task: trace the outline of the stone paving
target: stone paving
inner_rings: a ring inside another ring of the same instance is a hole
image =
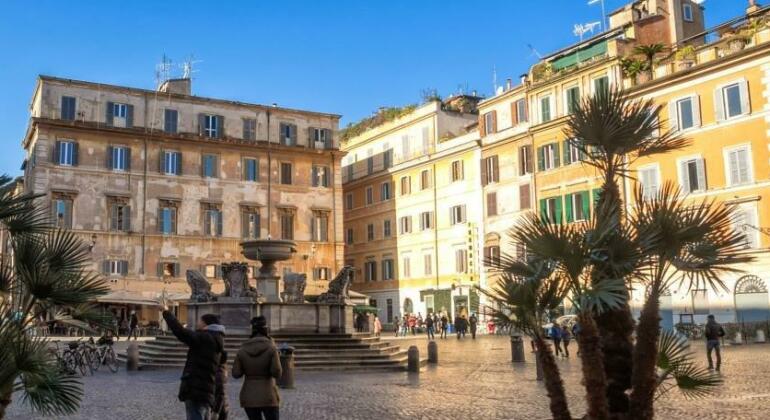
[[[510,361],[510,347],[507,337],[481,337],[473,342],[469,338],[459,341],[452,337],[439,341],[439,366],[426,368],[417,376],[404,373],[359,373],[297,372],[296,390],[282,390],[281,419],[523,419],[532,420],[549,418],[548,403],[543,385],[536,381],[532,354],[527,353],[527,363],[514,365]],[[715,397],[707,400],[684,400],[675,389],[657,403],[658,419],[766,419],[770,410],[770,344],[728,347],[724,349],[724,385]],[[80,413],[66,419],[178,419],[184,417],[182,404],[176,400],[179,373],[174,371],[127,372],[122,370],[114,375],[100,371],[95,376],[85,378],[85,397]],[[574,418],[582,416],[584,409],[582,388],[580,384],[580,366],[574,354],[576,347],[573,342],[571,360],[559,360]],[[246,419],[238,405],[239,380],[230,380],[228,390],[232,419]],[[41,419],[19,404],[12,404],[8,419]],[[398,339],[399,346],[417,344],[423,356],[427,350],[427,341],[423,339]],[[700,342],[695,344],[698,357],[705,355]]]

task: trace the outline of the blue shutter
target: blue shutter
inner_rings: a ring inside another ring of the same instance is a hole
[[[132,128],[133,126],[134,110],[134,106],[132,105],[126,105],[127,109],[126,118],[126,128]]]
[[[73,142],[69,144],[73,145],[72,146],[72,166],[77,166],[78,164],[78,152],[79,148],[77,142]]]
[[[178,175],[182,175],[182,153],[180,152],[175,152],[176,158],[176,163],[175,174]]]
[[[114,114],[113,116],[114,108],[114,103],[112,102],[107,102],[106,109],[106,124],[109,125],[113,125],[113,120]]]
[[[106,150],[106,165],[107,169],[113,169],[113,152],[114,148],[112,146],[108,146]]]

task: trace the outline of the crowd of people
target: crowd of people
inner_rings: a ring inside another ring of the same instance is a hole
[[[473,340],[476,338],[478,323],[478,318],[475,313],[469,317],[464,314],[459,314],[454,318],[454,322],[450,324],[448,315],[442,311],[441,315],[437,313],[429,314],[424,318],[419,312],[416,314],[405,313],[402,318],[396,316],[393,322],[395,337],[405,337],[409,335],[415,336],[423,333],[427,334],[427,338],[433,341],[437,330],[441,339],[446,339],[451,326],[458,339],[464,338],[469,332]]]

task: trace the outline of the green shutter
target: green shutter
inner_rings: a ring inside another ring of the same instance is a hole
[[[554,161],[554,168],[558,168],[560,165],[559,158],[560,154],[559,147],[559,142],[555,142],[553,143],[554,147],[554,157],[553,155]]]
[[[539,170],[541,172],[545,170],[545,165],[544,146],[543,148],[542,146],[537,148],[538,166],[538,172]]]
[[[572,194],[568,194],[565,196],[566,202],[566,219],[567,223],[570,223],[574,221],[572,199]]]
[[[570,159],[570,155],[569,140],[564,140],[562,143],[562,148],[564,165],[568,165],[572,163]]]
[[[546,220],[547,220],[547,210],[546,199],[540,199],[539,201],[540,215],[541,219]]]
[[[589,191],[586,190],[579,193],[580,194],[582,198],[582,202],[583,212],[587,220],[591,219],[590,213],[591,215],[590,210]]]
[[[560,224],[562,223],[562,216],[563,218],[562,211],[562,204],[563,198],[561,197],[555,197],[555,223]]]

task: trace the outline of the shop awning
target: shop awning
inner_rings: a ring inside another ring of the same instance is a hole
[[[123,291],[114,291],[99,297],[95,300],[100,303],[124,304],[137,305],[154,306],[160,304],[157,299],[147,297],[138,292]]]

